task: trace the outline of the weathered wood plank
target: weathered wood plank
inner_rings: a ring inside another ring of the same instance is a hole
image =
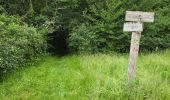
[[[134,79],[136,72],[136,64],[138,55],[139,47],[140,40],[141,34],[141,32],[132,32],[131,42],[130,53],[129,61],[128,70],[128,80],[130,81]]]
[[[133,22],[128,22],[124,23],[123,31],[126,32],[142,32],[143,30],[143,23]]]
[[[125,20],[128,21],[132,21],[145,22],[154,22],[154,12],[149,12],[135,11],[126,11],[126,13]]]

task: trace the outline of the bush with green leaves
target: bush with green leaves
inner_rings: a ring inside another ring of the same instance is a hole
[[[21,20],[16,16],[12,16],[0,15],[0,70],[4,72],[11,69],[17,68],[24,65],[28,62],[37,57],[45,53],[46,49],[46,43],[43,35],[36,30],[36,28],[30,27],[27,25],[21,22]]]
[[[136,11],[136,10],[140,11],[144,11],[155,12],[155,22],[153,23],[145,23],[144,26],[144,32],[142,32],[142,34],[140,46],[140,50],[147,51],[151,51],[163,49],[170,47],[170,27],[169,29],[170,23],[170,4],[169,6],[170,1],[168,0],[154,0],[156,1],[150,0],[122,0],[124,1],[118,0],[102,0],[104,1],[96,0],[92,0],[91,4],[89,4],[89,8],[87,8],[84,12],[84,22],[80,25],[73,29],[69,36],[69,44],[71,49],[76,52],[85,52],[83,51],[90,52],[106,52],[110,51],[123,52],[128,52],[129,50],[130,43],[131,33],[123,32],[123,24],[125,21],[125,12],[128,10]]]

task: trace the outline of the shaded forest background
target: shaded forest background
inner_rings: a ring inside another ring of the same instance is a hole
[[[150,24],[149,22],[144,24],[145,29],[142,33],[142,37],[140,47],[142,51],[155,51],[165,49],[170,47],[170,1],[168,0],[0,0],[0,66],[0,72],[5,70],[14,68],[18,66],[22,66],[33,59],[39,57],[37,56],[43,55],[48,51],[59,54],[74,53],[78,53],[117,52],[121,53],[128,52],[129,50],[131,33],[123,33],[123,25],[125,17],[125,12],[128,10],[138,10],[142,11],[155,12],[155,22]]]
[[[55,51],[58,52],[67,51],[68,49],[72,52],[93,52],[91,53],[100,52],[107,52],[112,51],[121,52],[125,52],[129,51],[130,33],[123,33],[122,29],[124,21],[125,13],[126,10],[134,10],[149,11],[157,13],[155,17],[155,22],[151,24],[146,22],[144,32],[142,33],[141,46],[141,50],[148,51],[146,50],[152,51],[166,48],[170,46],[170,9],[170,1],[168,0],[107,0],[1,0],[1,13],[5,13],[7,15],[18,16],[22,18],[20,19],[30,26],[36,27],[40,32],[41,30],[44,35],[48,35],[48,39],[54,48]]]

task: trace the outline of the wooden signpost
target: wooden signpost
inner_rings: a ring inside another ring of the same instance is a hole
[[[140,41],[141,33],[143,30],[143,22],[154,22],[154,14],[153,12],[149,12],[133,11],[126,11],[126,13],[125,20],[128,21],[133,21],[131,22],[126,22],[124,25],[123,31],[126,32],[132,32],[131,42],[130,51],[129,63],[128,68],[128,80],[131,81],[134,79],[136,71],[136,65],[138,54],[139,49],[139,45]]]

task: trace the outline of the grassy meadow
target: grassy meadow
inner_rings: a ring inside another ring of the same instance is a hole
[[[134,82],[130,85],[128,84],[127,79],[128,55],[108,54],[83,55],[73,55],[62,57],[47,56],[43,61],[36,65],[24,68],[20,70],[10,74],[6,75],[4,81],[0,85],[0,99],[3,100],[170,100],[170,51],[166,51],[161,53],[145,54],[140,54],[138,61],[137,68],[136,78]]]

